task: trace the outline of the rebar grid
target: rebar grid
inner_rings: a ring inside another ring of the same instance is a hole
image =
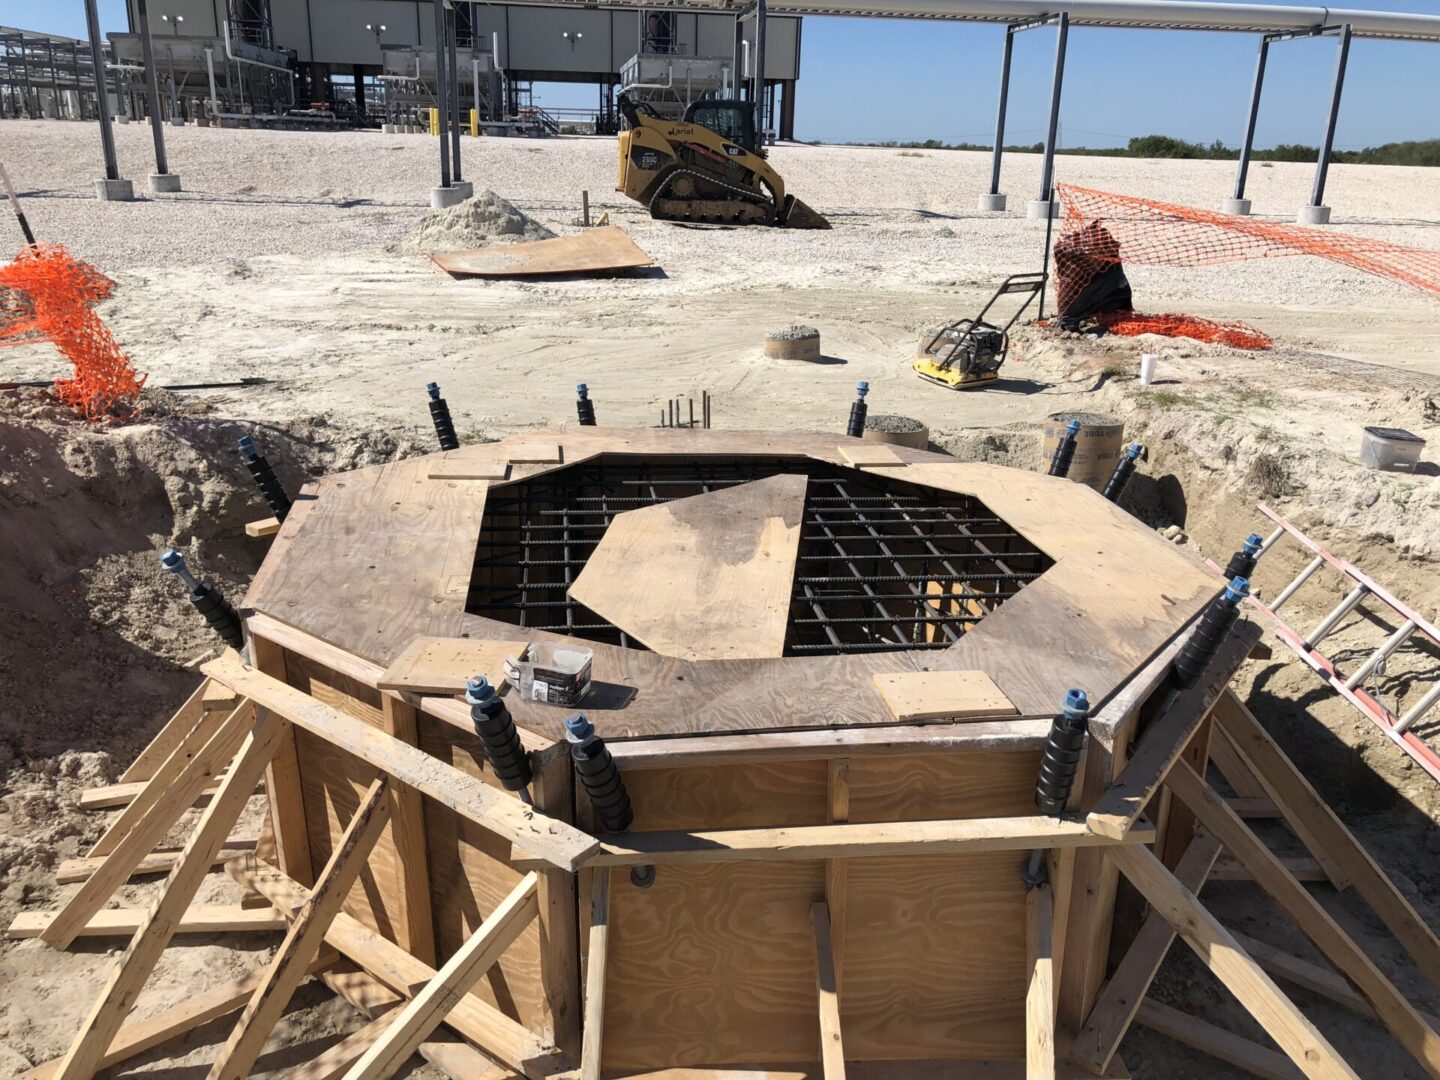
[[[489,489],[466,611],[523,627],[638,648],[645,646],[568,596],[569,589],[616,514],[784,474],[808,477],[785,655],[816,655],[947,648],[1053,563],[978,500],[803,458],[727,458],[655,459],[608,455],[579,465]]]

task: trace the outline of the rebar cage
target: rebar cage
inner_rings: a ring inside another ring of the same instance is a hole
[[[584,463],[489,489],[466,606],[467,612],[524,627],[642,649],[644,644],[572,599],[568,591],[616,514],[780,475],[806,475],[808,482],[783,655],[792,656],[947,648],[1054,562],[973,496],[950,493],[809,458],[737,457],[658,458],[604,455]]]

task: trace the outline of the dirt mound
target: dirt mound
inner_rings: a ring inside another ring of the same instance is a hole
[[[498,243],[508,243],[549,239],[556,234],[532,219],[492,191],[487,190],[453,207],[430,213],[395,246],[400,253],[421,254],[486,247]]]

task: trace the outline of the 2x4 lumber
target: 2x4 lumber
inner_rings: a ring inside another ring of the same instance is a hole
[[[382,1012],[363,1026],[327,1048],[318,1055],[286,1073],[286,1080],[340,1080],[361,1056],[365,1054],[390,1027],[396,1019],[396,1011],[393,1007]]]
[[[394,1074],[467,994],[471,986],[496,963],[501,955],[538,914],[538,874],[532,872],[521,880],[427,984],[401,1009],[394,1020],[345,1075],[347,1080],[384,1080]]]
[[[419,793],[405,784],[392,784],[393,813],[391,825],[398,880],[394,883],[401,900],[402,917],[395,929],[398,943],[408,952],[432,965],[436,958],[423,801]],[[384,731],[410,747],[418,744],[417,715],[411,706],[394,698],[384,697],[382,701],[382,720]]]
[[[965,854],[982,852],[1151,843],[1155,829],[1144,822],[1119,840],[1090,833],[1082,821],[1035,815],[1025,816],[886,823],[862,823],[705,831],[663,831],[602,835],[599,852],[584,862],[592,867],[747,861],[793,861],[909,855]],[[511,866],[533,870],[541,860],[517,850],[512,853]]]
[[[1177,796],[1189,804],[1206,827],[1251,873],[1257,883],[1281,906],[1344,976],[1348,977],[1372,1005],[1384,1024],[1431,1076],[1440,1078],[1440,1038],[1404,995],[1400,993],[1356,943],[1228,806],[1195,772],[1182,764],[1174,770],[1168,782]]]
[[[304,975],[305,968],[322,946],[326,929],[337,914],[368,859],[370,853],[392,813],[388,779],[383,774],[370,785],[357,810],[334,847],[309,899],[305,902],[236,1025],[208,1075],[208,1080],[240,1080],[249,1075],[265,1044]]]
[[[141,1054],[220,1017],[240,1009],[249,999],[264,973],[257,971],[238,979],[222,984],[188,998],[174,1006],[123,1026],[99,1061],[98,1069],[108,1068]],[[57,1074],[61,1059],[56,1058],[19,1075],[15,1080],[51,1080]],[[335,964],[339,955],[333,950],[325,948],[310,966],[309,973],[313,975]]]
[[[1323,867],[1317,860],[1307,857],[1286,857],[1278,859],[1289,874],[1299,882],[1323,882],[1328,880]],[[1211,874],[1211,881],[1247,881],[1254,880],[1253,875],[1245,865],[1232,858],[1223,858],[1218,860]]]
[[[275,516],[245,523],[244,529],[246,536],[250,538],[265,538],[272,537],[280,531],[281,523]]]
[[[843,859],[833,858],[826,861],[825,896],[831,931],[831,946],[838,996],[843,980],[844,950],[848,916],[848,862]],[[848,823],[850,810],[850,758],[830,760],[827,770],[827,819],[831,824]]]
[[[152,777],[155,771],[169,756],[174,748],[191,728],[202,712],[204,692],[209,685],[209,680],[205,678],[120,776],[119,783],[144,782]]]
[[[84,811],[91,811],[127,807],[138,797],[144,793],[148,785],[148,781],[119,783],[88,789],[82,792],[77,800],[77,808]],[[219,782],[213,781],[208,783],[194,801],[197,806],[205,804]]]
[[[1189,890],[1182,886],[1149,849],[1127,845],[1108,848],[1106,854],[1159,913],[1163,915],[1201,960],[1232,993],[1309,1080],[1360,1080],[1335,1049]]]
[[[100,910],[134,869],[168,833],[216,771],[235,754],[250,729],[253,710],[247,701],[227,716],[201,752],[185,763],[171,783],[163,785],[147,811],[118,841],[102,867],[83,882],[41,937],[52,948],[66,949],[85,924]],[[232,792],[232,798],[248,798],[249,792],[235,793],[233,768],[219,790]],[[223,844],[232,817],[211,852],[206,857],[206,870]],[[217,801],[213,798],[201,821],[210,820]]]
[[[1143,1026],[1217,1059],[1228,1063],[1267,1080],[1302,1080],[1303,1073],[1283,1055],[1251,1041],[1152,1000],[1146,1000],[1141,1004],[1136,1020]]]
[[[516,798],[503,793],[380,730],[348,716],[255,669],[247,667],[236,652],[229,650],[220,658],[205,665],[205,673],[292,722],[518,846],[552,866],[574,872],[599,846],[598,841],[561,821],[536,812]]]
[[[1016,715],[1017,709],[984,671],[948,670],[878,673],[871,675],[871,683],[894,719],[902,723],[939,719],[959,719]]]
[[[113,852],[118,843],[184,773],[191,761],[201,753],[225,720],[225,715],[202,708],[195,721],[166,758],[155,770],[152,776],[112,821],[106,831],[88,853],[90,857],[106,856]],[[227,713],[232,713],[241,703],[233,699]],[[218,772],[225,762],[214,764],[214,771]],[[213,685],[206,680],[206,691]]]
[[[816,980],[821,1060],[824,1080],[845,1080],[846,1074],[835,963],[831,948],[832,938],[829,911],[824,901],[811,905],[811,916],[816,952]],[[1048,1080],[1053,1080],[1053,1072]]]
[[[55,881],[61,885],[85,882],[105,867],[108,856],[63,860],[57,868]],[[180,851],[154,851],[140,859],[129,872],[127,879],[139,876],[168,873],[179,860]],[[255,848],[255,840],[227,839],[225,845],[217,855],[216,864],[221,863]]]
[[[284,930],[286,923],[281,913],[268,905],[261,907],[247,908],[231,905],[192,905],[182,916],[175,929],[176,934],[206,934]],[[143,908],[117,908],[100,910],[79,930],[78,937],[132,936],[146,915]],[[6,939],[15,940],[39,937],[54,919],[55,912],[20,912],[5,931]]]
[[[1440,940],[1346,826],[1318,794],[1256,718],[1238,699],[1225,702],[1225,708],[1217,713],[1218,722],[1256,774],[1272,800],[1285,809],[1287,820],[1301,821],[1314,841],[1313,854],[1322,849],[1369,905],[1436,987],[1440,987]]]
[[[227,688],[207,680],[207,684],[202,695],[202,710],[206,712],[228,713],[238,705],[239,701],[237,696]]]
[[[1089,829],[1103,836],[1120,838],[1138,819],[1194,737],[1229,681],[1234,666],[1228,659],[1238,660],[1249,646],[1237,632],[1226,639],[1220,651],[1197,683],[1178,692],[1166,711],[1152,720],[1143,731],[1124,768],[1091,808],[1087,821]]]
[[[554,1051],[530,1030],[475,996],[467,994],[445,1019],[445,1023],[501,1062],[533,1080],[545,1080],[573,1068],[573,1063]],[[327,943],[368,973],[395,990],[408,996],[435,977],[435,969],[414,957],[342,911],[331,924],[325,935]],[[297,913],[311,891],[288,877],[282,871],[249,857],[226,864],[226,872],[239,883],[267,897],[283,913]]]
[[[1053,921],[1053,898],[1051,886],[1047,883],[1029,888],[1026,899],[1026,933],[1028,981],[1025,1003],[1026,1029],[1026,1080],[1054,1080],[1056,1070],[1055,1029],[1056,986],[1054,974]]]
[[[283,721],[263,709],[256,709],[257,720],[253,729],[246,735],[227,776],[186,845],[184,856],[171,874],[159,899],[151,909],[109,978],[57,1072],[59,1080],[89,1080],[138,997],[210,867],[286,729]]]
[[[612,870],[601,868],[591,872],[591,897],[586,968],[583,1038],[581,1058],[581,1080],[601,1080],[606,980],[608,963],[609,909]]]
[[[1211,755],[1213,762],[1238,797],[1245,798],[1257,798],[1266,796],[1265,789],[1239,755],[1228,735],[1222,727],[1213,738]],[[1227,688],[1227,694],[1221,697],[1233,695]],[[1217,710],[1222,708],[1217,701]]]
[[[286,730],[266,772],[265,779],[271,829],[278,864],[288,874],[305,885],[314,884],[314,870],[294,731],[287,723]],[[284,684],[288,674],[284,648],[251,632],[250,647],[256,669]]]
[[[1142,924],[1135,938],[1100,993],[1083,1026],[1071,1043],[1070,1057],[1100,1074],[1110,1065],[1175,938],[1174,928],[1160,912],[1152,911]],[[1203,830],[1197,833],[1173,872],[1177,882],[1192,893],[1199,892],[1221,850],[1221,845]]]
[[[581,1051],[583,1010],[577,894],[578,876],[552,867],[540,871],[539,903],[540,980],[545,999],[540,1028],[561,1052],[578,1059]],[[550,754],[534,755],[531,794],[535,809],[566,821],[574,821],[575,805],[574,775],[568,751],[562,756]]]
[[[1248,820],[1259,819],[1280,819],[1282,815],[1278,807],[1267,797],[1237,797],[1227,798],[1226,803],[1241,817]]]

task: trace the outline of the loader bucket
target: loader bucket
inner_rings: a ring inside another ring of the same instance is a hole
[[[778,224],[787,228],[812,229],[828,229],[832,227],[827,219],[804,203],[792,196],[785,196],[785,212]]]

